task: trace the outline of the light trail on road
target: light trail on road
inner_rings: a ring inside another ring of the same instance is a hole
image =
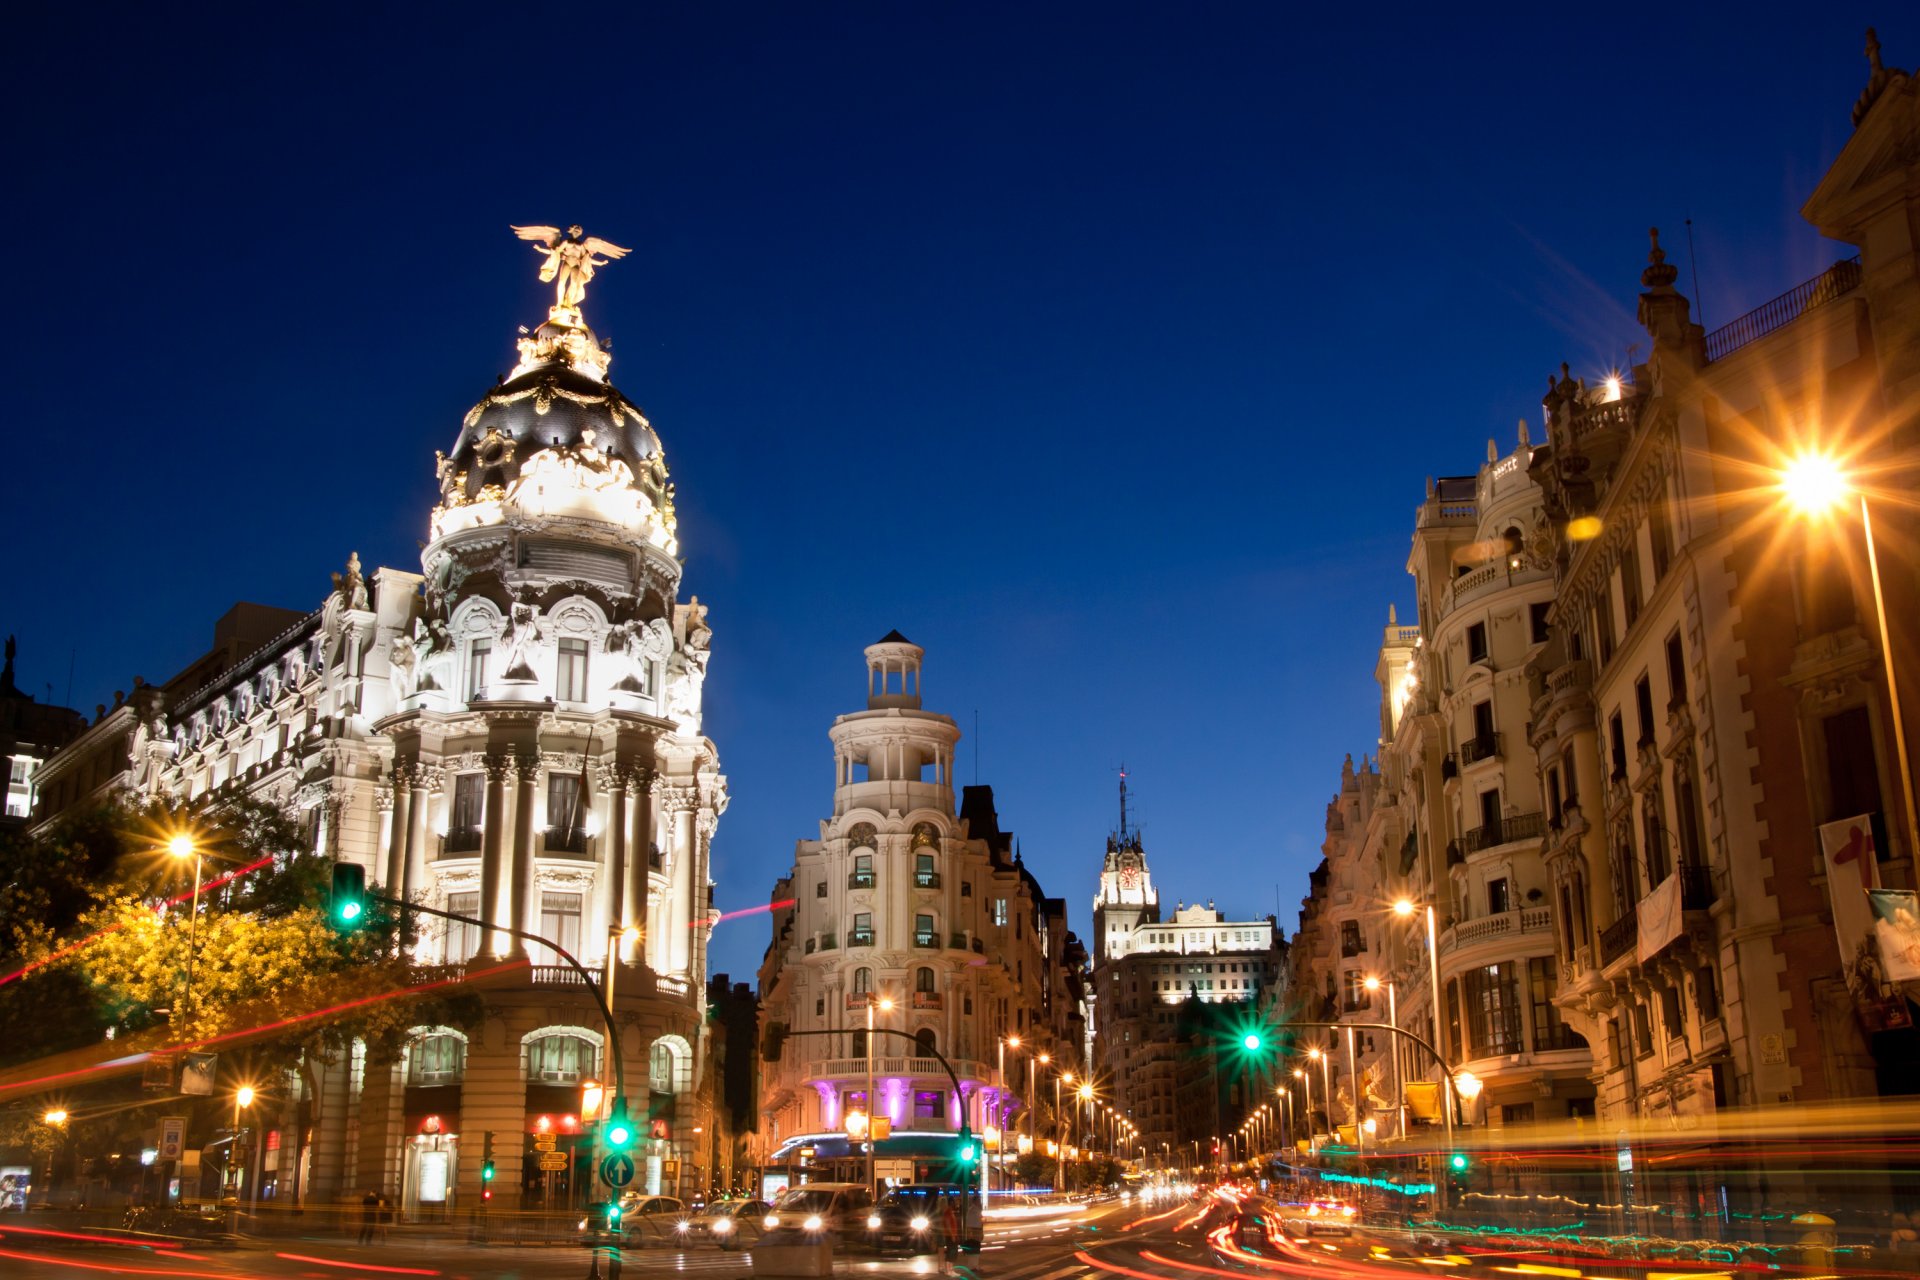
[[[432,1269],[357,1263],[283,1252],[276,1252],[275,1256],[282,1259],[362,1272],[431,1276],[441,1276],[443,1272]]]
[[[71,1271],[84,1271],[108,1274],[170,1277],[179,1280],[272,1280],[256,1273],[228,1271],[219,1272],[116,1265],[78,1261],[69,1257],[28,1253],[0,1249],[0,1257],[49,1265]]]

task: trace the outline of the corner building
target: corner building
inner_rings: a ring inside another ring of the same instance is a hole
[[[438,455],[439,492],[419,573],[383,567],[364,576],[354,556],[321,606],[307,615],[242,605],[223,619],[210,655],[158,689],[147,685],[48,764],[42,821],[109,789],[186,798],[247,794],[297,809],[313,850],[361,864],[385,891],[485,921],[484,928],[429,922],[413,950],[421,983],[529,960],[485,982],[486,1018],[474,1029],[420,1026],[398,1061],[370,1059],[362,1049],[306,1072],[304,1096],[289,1101],[266,1175],[278,1198],[331,1202],[382,1189],[410,1216],[439,1216],[478,1206],[484,1147],[497,1163],[493,1208],[538,1202],[545,1181],[534,1160],[536,1134],[551,1133],[566,1166],[557,1171],[555,1203],[583,1203],[592,1177],[592,1139],[580,1117],[583,1081],[614,1083],[610,1049],[621,1055],[632,1114],[648,1118],[635,1187],[682,1196],[709,1185],[693,1130],[710,1126],[711,1082],[702,1079],[710,843],[728,794],[700,714],[712,632],[698,599],[682,601],[673,496],[660,440],[642,413],[607,380],[608,357],[576,307],[553,307],[547,322],[519,341],[519,364],[466,415],[450,453]],[[593,969],[612,964],[619,1045],[610,1047],[592,996],[557,955],[506,930],[548,937]]]
[[[1020,1105],[1018,1080],[1010,1087],[998,1078],[998,1041],[1012,1034],[1078,1059],[1070,1042],[1080,1023],[1072,981],[1052,971],[1075,962],[1079,948],[1000,828],[989,787],[968,786],[956,813],[951,771],[960,730],[951,718],[921,709],[922,649],[895,631],[866,649],[867,709],[838,717],[831,728],[835,776],[832,812],[815,839],[798,842],[792,872],[774,887],[773,939],[760,973],[763,1040],[798,1031],[785,1042],[779,1061],[765,1065],[763,1087],[763,1166],[772,1176],[865,1179],[864,1147],[846,1136],[847,1115],[857,1112],[887,1116],[893,1132],[877,1146],[875,1175],[882,1180],[951,1175],[955,1136],[964,1125],[977,1134],[1005,1127]],[[892,1010],[874,1010],[876,1028],[903,1034],[876,1036],[872,1051],[876,1099],[868,1110],[868,1005],[884,997]],[[951,1061],[959,1089],[934,1055],[935,1050]],[[1018,1060],[1007,1061],[1009,1077],[1024,1069]]]

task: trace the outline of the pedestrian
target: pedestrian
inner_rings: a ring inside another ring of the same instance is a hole
[[[361,1210],[359,1243],[363,1245],[372,1245],[380,1200],[375,1190],[369,1189],[361,1202]]]
[[[393,1219],[393,1210],[391,1202],[383,1192],[378,1197],[377,1213],[378,1217],[378,1239],[380,1243],[386,1244],[388,1229]]]
[[[955,1197],[952,1193],[941,1194],[942,1208],[942,1232],[944,1240],[942,1273],[947,1275],[952,1273],[960,1252],[961,1226],[954,1202]]]

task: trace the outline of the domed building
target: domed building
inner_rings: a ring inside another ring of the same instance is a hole
[[[315,850],[362,864],[385,891],[480,923],[429,922],[414,945],[422,983],[502,967],[484,983],[485,1021],[474,1029],[420,1026],[398,1061],[353,1058],[312,1074],[319,1087],[290,1105],[255,1174],[267,1195],[325,1202],[381,1189],[411,1217],[454,1213],[480,1204],[482,1160],[493,1159],[492,1208],[596,1199],[582,1087],[614,1080],[603,1021],[589,988],[543,939],[567,951],[610,985],[631,1113],[643,1122],[632,1188],[674,1195],[706,1190],[716,1171],[700,1166],[698,1133],[711,1130],[711,1089],[702,1078],[707,943],[712,917],[709,846],[728,797],[714,744],[702,733],[702,692],[713,634],[698,598],[683,600],[673,495],[661,441],[641,411],[608,382],[608,354],[581,317],[577,294],[519,342],[519,363],[466,414],[450,453],[438,455],[439,490],[419,573],[347,564],[321,608],[308,615],[239,605],[217,627],[215,650],[157,691],[151,687],[82,736],[70,755],[85,771],[49,765],[47,818],[94,793],[103,772],[127,790],[192,797],[219,791],[254,793],[297,808]]]
[[[773,937],[760,971],[762,1040],[783,1044],[778,1061],[765,1067],[760,1107],[762,1187],[771,1190],[807,1178],[866,1179],[868,1119],[885,1116],[890,1132],[873,1144],[872,1170],[881,1183],[956,1177],[960,1134],[993,1135],[1012,1126],[1031,1139],[1036,1102],[1026,1061],[1041,1052],[1079,1070],[1084,1029],[1077,984],[1084,951],[1066,928],[1064,902],[1046,897],[999,822],[990,786],[965,786],[956,800],[952,773],[960,729],[950,717],[921,707],[923,649],[895,631],[865,649],[866,707],[837,717],[828,732],[836,768],[831,817],[820,822],[819,838],[798,841],[792,870],[773,890]]]

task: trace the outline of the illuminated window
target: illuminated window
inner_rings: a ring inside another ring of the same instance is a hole
[[[446,852],[453,853],[477,851],[481,846],[485,778],[481,773],[464,773],[456,776],[446,839]]]
[[[580,1079],[597,1073],[597,1047],[582,1037],[562,1034],[542,1037],[529,1042],[527,1052],[528,1078],[537,1082],[568,1084],[577,1083]]]
[[[471,642],[468,653],[466,695],[469,701],[482,697],[486,687],[488,667],[492,645],[490,639],[482,638]]]
[[[433,1033],[410,1046],[407,1084],[412,1085],[435,1085],[453,1083],[460,1080],[464,1068],[465,1044],[457,1035]]]
[[[587,671],[588,647],[585,639],[567,638],[559,640],[556,671],[556,700],[563,702],[579,702],[587,699]]]
[[[478,924],[457,921],[449,922],[445,950],[445,962],[451,964],[464,963],[479,952],[482,930]],[[477,918],[480,910],[480,895],[476,892],[452,893],[447,896],[445,909],[450,913]]]
[[[577,953],[579,948],[583,900],[583,894],[544,892],[541,896],[539,933],[569,953]],[[560,964],[559,957],[550,947],[536,943],[531,946],[534,964]]]
[[[584,820],[581,803],[581,778],[578,773],[556,773],[549,774],[547,812],[548,832],[546,846],[549,851],[581,851],[585,848]]]

